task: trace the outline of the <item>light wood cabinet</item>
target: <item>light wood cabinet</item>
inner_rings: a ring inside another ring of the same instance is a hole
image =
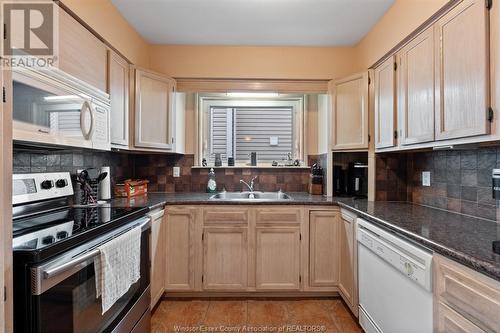
[[[301,281],[300,274],[300,227],[256,227],[256,290],[299,290]]]
[[[488,134],[490,130],[490,124],[488,119],[489,103],[489,27],[488,11],[483,0],[464,0],[441,18],[435,23],[436,37],[436,74],[435,78],[436,92],[436,139],[441,140]]]
[[[336,150],[353,149],[368,149],[369,122],[368,113],[368,72],[363,72],[338,80],[332,81],[330,85],[332,100],[332,149]]]
[[[151,250],[150,257],[151,255],[151,287],[150,285],[151,293],[151,310],[162,297],[164,291],[165,277],[165,258],[166,254],[165,247],[165,224],[163,220],[164,214],[164,210],[159,210],[149,214],[151,218],[151,242],[150,246]]]
[[[433,261],[434,261],[433,271],[434,277],[434,306],[436,314],[435,317],[435,327],[438,332],[482,332],[483,330],[487,332],[500,332],[500,322],[497,317],[500,312],[500,282],[499,282],[448,259],[438,255],[434,255]]]
[[[195,259],[196,247],[200,240],[195,240],[195,232],[197,213],[197,209],[179,206],[177,207],[167,207],[166,211],[165,226],[165,253],[166,257],[165,270],[165,291],[191,291],[195,289],[195,267],[196,263]]]
[[[129,143],[129,65],[127,61],[111,50],[108,50],[108,92],[110,96],[111,106],[111,143],[113,146],[128,147]]]
[[[88,30],[65,11],[59,8],[59,68],[69,74],[103,91],[106,91],[107,85],[107,51],[104,44]]]
[[[357,251],[356,228],[356,215],[342,209],[341,214],[339,242],[340,243],[339,262],[339,289],[342,297],[353,313],[357,316],[358,312],[357,267]]]
[[[397,53],[398,67],[398,78],[399,98],[398,105],[400,136],[400,144],[405,145],[434,141],[434,127],[435,109],[434,95],[435,91],[434,86],[434,29],[430,27],[419,35],[400,51]]]
[[[203,231],[203,276],[202,278],[204,290],[222,290],[229,291],[246,290],[247,286],[247,260],[248,256],[247,252],[248,244],[248,228],[244,227],[205,227]]]
[[[175,92],[176,86],[174,80],[165,76],[141,69],[135,69],[135,137],[134,144],[136,148],[140,148],[156,150],[171,151],[174,143],[175,117],[174,113],[175,105]]]
[[[439,303],[438,306],[439,309],[437,313],[436,324],[436,333],[486,333],[484,331],[451,309],[443,303]]]
[[[396,144],[397,131],[396,133],[396,80],[395,71],[397,66],[394,57],[391,56],[374,70],[375,98],[375,148],[385,148],[394,147]]]
[[[338,211],[311,211],[309,215],[309,286],[314,287],[330,288],[338,286],[339,278],[339,215]]]

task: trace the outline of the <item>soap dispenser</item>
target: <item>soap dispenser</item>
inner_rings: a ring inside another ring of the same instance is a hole
[[[207,189],[207,193],[215,193],[217,188],[216,179],[215,173],[213,168],[211,168],[208,175]]]

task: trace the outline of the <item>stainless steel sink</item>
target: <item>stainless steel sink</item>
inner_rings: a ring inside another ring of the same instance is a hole
[[[285,193],[280,191],[276,192],[261,192],[257,191],[251,192],[247,191],[245,192],[221,192],[213,195],[208,199],[213,200],[241,201],[274,201],[293,200],[289,195]]]

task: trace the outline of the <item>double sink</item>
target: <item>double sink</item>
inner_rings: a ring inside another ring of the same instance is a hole
[[[246,191],[244,192],[228,192],[224,191],[213,195],[209,198],[210,200],[231,201],[284,201],[293,200],[293,198],[287,194],[281,191],[275,192]]]

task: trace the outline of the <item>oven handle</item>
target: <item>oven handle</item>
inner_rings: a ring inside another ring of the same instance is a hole
[[[98,248],[93,250],[82,255],[76,257],[70,260],[55,267],[47,269],[43,271],[43,275],[44,279],[49,279],[62,273],[90,259],[95,257],[100,254],[100,250]],[[145,221],[138,225],[143,231],[150,222],[150,218],[146,218]],[[110,237],[111,238],[115,238],[124,233],[129,231],[131,228]],[[101,245],[111,240],[107,238],[106,242],[101,243]]]

